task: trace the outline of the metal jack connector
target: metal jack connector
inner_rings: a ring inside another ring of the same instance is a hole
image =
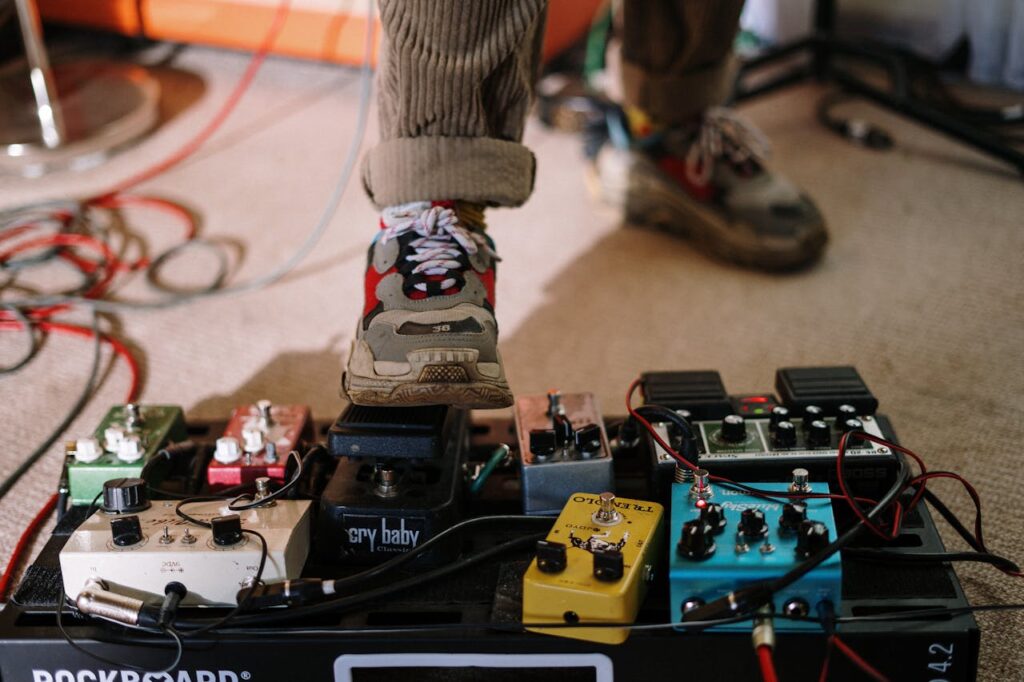
[[[110,591],[105,583],[97,578],[88,581],[83,589],[75,599],[75,604],[78,610],[84,614],[131,626],[141,625],[150,626],[154,624],[153,614],[148,613],[147,602]]]
[[[758,610],[754,618],[754,624],[752,632],[752,640],[755,651],[761,647],[766,647],[773,650],[775,645],[775,629],[773,623],[773,610],[771,604],[764,604]]]

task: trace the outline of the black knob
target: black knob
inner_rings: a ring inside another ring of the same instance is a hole
[[[133,545],[142,541],[143,537],[140,520],[137,515],[130,515],[112,518],[110,524],[113,542],[115,545],[123,547]]]
[[[621,552],[617,550],[609,550],[605,551],[597,551],[593,552],[593,575],[599,580],[603,582],[614,582],[622,578],[624,569],[623,556]]]
[[[837,427],[844,433],[852,431],[862,431],[864,427],[863,423],[859,418],[853,417],[843,419],[838,419],[836,422]]]
[[[720,533],[726,526],[726,520],[721,505],[716,503],[708,503],[700,511],[700,519],[710,530],[714,534]]]
[[[809,520],[804,520],[798,528],[797,537],[796,556],[801,559],[806,559],[825,548],[829,543],[828,527],[823,523]]]
[[[819,407],[815,405],[809,405],[804,409],[803,418],[803,424],[806,429],[810,423],[816,420],[824,419],[824,411]]]
[[[837,409],[837,423],[841,422],[847,419],[858,417],[857,410],[854,406],[847,404],[840,404]]]
[[[214,544],[221,546],[228,546],[236,544],[242,540],[242,532],[240,518],[238,514],[230,514],[211,519],[211,527]]]
[[[677,545],[677,551],[680,556],[694,560],[702,560],[711,556],[716,548],[712,533],[711,528],[700,519],[693,519],[683,524],[679,541]]]
[[[530,449],[531,453],[539,457],[547,457],[554,453],[556,446],[556,435],[554,430],[536,429],[530,431],[529,437]]]
[[[779,520],[780,531],[786,535],[791,535],[796,533],[800,526],[806,519],[807,510],[806,505],[799,503],[785,503]]]
[[[542,540],[537,542],[537,565],[539,570],[544,573],[558,573],[566,569],[567,563],[567,549],[565,544],[556,542],[551,542]]]
[[[722,440],[732,443],[738,443],[745,442],[747,437],[745,420],[741,415],[731,414],[722,419],[720,432]]]
[[[790,413],[789,409],[783,406],[777,406],[772,408],[770,416],[770,429],[774,430],[780,422],[784,421],[789,422],[790,420]]]
[[[810,422],[807,428],[807,434],[808,444],[813,448],[829,447],[831,444],[831,428],[827,422],[822,419],[818,419]]]
[[[789,421],[781,421],[776,426],[772,434],[772,445],[776,448],[790,448],[795,446],[797,441],[797,431],[795,425]]]
[[[593,424],[588,424],[579,428],[575,433],[575,440],[577,450],[584,455],[591,456],[600,452],[602,443],[600,426]]]
[[[106,481],[103,487],[103,510],[109,513],[133,513],[147,509],[150,505],[148,498],[148,490],[146,481],[141,478],[119,478]]]
[[[765,517],[764,512],[759,509],[746,509],[742,512],[738,527],[738,531],[741,536],[748,539],[756,539],[761,538],[767,535],[769,529]]]

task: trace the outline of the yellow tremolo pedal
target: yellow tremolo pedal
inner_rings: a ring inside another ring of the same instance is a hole
[[[663,510],[662,505],[642,500],[618,499],[611,493],[594,494],[579,493],[571,495],[546,540],[538,542],[537,555],[524,576],[523,605],[523,623],[535,623],[633,623],[655,570]],[[588,628],[529,628],[536,632],[612,644],[624,643],[630,633],[628,629],[592,627]]]

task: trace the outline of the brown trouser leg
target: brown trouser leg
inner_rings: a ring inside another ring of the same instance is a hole
[[[520,142],[537,74],[547,0],[380,0],[384,40],[378,77],[381,142],[367,154],[363,167],[363,184],[378,207],[420,200],[456,199],[492,205],[515,206],[522,204],[533,190],[535,156]]]
[[[720,104],[727,99],[733,85],[735,70],[732,48],[744,0],[625,0],[622,57],[623,83],[626,103],[644,110],[656,123],[671,125],[688,122],[706,108]]]
[[[384,39],[378,76],[381,142],[367,154],[363,166],[363,183],[370,197],[379,207],[420,200],[456,199],[496,206],[518,206],[527,199],[534,185],[535,158],[520,142],[537,74],[547,0],[380,0]],[[623,44],[623,73],[627,103],[645,110],[657,123],[684,123],[709,106],[723,102],[732,84],[731,49],[743,0],[625,0],[625,34]]]

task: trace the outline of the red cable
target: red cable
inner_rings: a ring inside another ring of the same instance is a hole
[[[757,646],[757,653],[763,682],[778,682],[778,678],[773,661],[771,648],[765,645]]]
[[[0,602],[6,601],[6,596],[13,581],[15,573],[21,562],[23,556],[28,549],[30,544],[56,506],[58,497],[56,493],[51,495],[20,536],[11,555],[6,568],[0,580]]]
[[[111,346],[112,350],[126,362],[130,373],[130,381],[128,393],[125,402],[134,402],[139,392],[140,374],[138,363],[126,345],[115,337],[100,332],[100,340]],[[87,327],[47,321],[38,321],[33,324],[42,331],[47,333],[52,332],[87,338],[94,338],[94,331]],[[16,321],[0,321],[0,331],[23,330],[23,323]]]
[[[844,642],[836,635],[832,635],[830,639],[836,648],[840,651],[853,663],[866,674],[870,676],[878,682],[890,682],[889,678],[871,665]]]
[[[833,637],[829,636],[826,641],[826,649],[821,670],[819,675],[818,682],[827,682],[827,680],[833,647]]]

